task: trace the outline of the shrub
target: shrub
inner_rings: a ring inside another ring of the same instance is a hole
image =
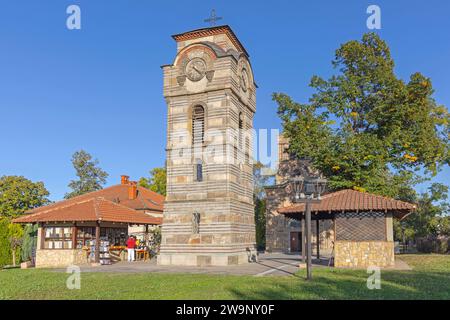
[[[448,252],[449,248],[450,238],[444,237],[440,238],[421,238],[417,239],[417,246],[416,246],[418,251],[424,253],[432,253],[445,254]]]
[[[422,253],[432,253],[434,245],[432,240],[430,239],[424,238],[420,238],[417,240],[417,244],[416,246],[418,251]]]
[[[10,219],[4,217],[0,219],[0,268],[7,265],[11,265],[13,261],[12,256],[11,241],[11,237],[21,237],[21,226],[19,225],[12,224]],[[16,263],[20,263],[21,251],[19,246],[16,250],[15,259]]]
[[[21,256],[21,260],[24,261],[28,261],[32,260],[33,248],[36,248],[37,244],[37,234],[38,226],[37,224],[33,225],[30,224],[25,226],[24,231],[24,235],[22,241]]]
[[[9,220],[5,218],[0,218],[0,267],[2,267],[11,263],[11,256],[10,245],[8,237],[8,230]]]
[[[447,253],[449,248],[448,245],[449,238],[441,238],[436,240],[436,253],[445,254]]]

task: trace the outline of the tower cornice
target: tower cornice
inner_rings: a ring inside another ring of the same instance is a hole
[[[224,34],[228,36],[228,37],[237,49],[245,54],[249,59],[249,55],[245,48],[239,40],[229,25],[224,25],[220,26],[197,29],[178,34],[172,35],[172,38],[177,42],[212,36],[220,34]]]

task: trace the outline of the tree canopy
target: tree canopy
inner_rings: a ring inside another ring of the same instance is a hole
[[[95,191],[102,189],[107,180],[108,174],[99,167],[98,166],[99,162],[97,159],[93,159],[91,155],[83,150],[81,150],[74,153],[71,160],[74,168],[76,172],[77,180],[71,180],[68,186],[73,191],[66,193],[65,198],[67,199],[90,192]]]
[[[315,91],[310,98],[308,103],[297,103],[284,93],[273,93],[273,99],[278,103],[278,113],[282,121],[283,133],[290,141],[290,152],[300,158],[308,158],[329,180],[331,189],[353,188],[396,197],[411,197],[411,186],[421,180],[434,176],[443,165],[449,164],[449,113],[445,107],[436,103],[432,96],[434,92],[431,80],[420,73],[413,73],[407,83],[394,74],[394,63],[387,43],[374,33],[364,34],[361,41],[349,41],[336,50],[333,66],[337,73],[327,80],[317,76],[312,77],[310,85]]]
[[[266,167],[259,161],[253,164],[254,191],[255,217],[255,231],[256,241],[258,249],[262,250],[265,248],[266,226],[266,199],[265,194],[264,187],[268,185],[270,180],[271,180],[272,176],[264,175],[263,171]]]
[[[48,197],[49,193],[42,182],[33,182],[22,176],[2,176],[0,179],[0,217],[12,218],[24,213],[32,209],[49,203]]]
[[[149,178],[143,177],[141,177],[138,183],[141,186],[149,189],[160,194],[165,196],[166,194],[166,168],[162,167],[158,167],[153,169],[150,171],[150,176]]]
[[[395,234],[398,239],[414,239],[418,237],[425,237],[450,236],[450,205],[447,201],[448,197],[448,187],[440,183],[434,183],[428,188],[427,192],[418,195],[415,200],[418,204],[418,208],[415,213],[409,216],[401,222],[397,222],[395,226]]]

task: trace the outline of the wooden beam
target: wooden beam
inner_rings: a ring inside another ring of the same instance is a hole
[[[302,219],[301,222],[301,230],[302,234],[301,238],[302,254],[302,262],[306,262],[305,254],[306,249],[306,245],[305,224],[305,219]]]
[[[148,228],[148,224],[146,224],[145,227],[145,238],[144,236],[145,242],[145,246],[148,246],[149,236]]]
[[[40,225],[41,227],[40,242],[39,246],[40,244],[40,249],[44,249],[45,247],[45,225],[46,224],[42,223]]]
[[[74,225],[72,228],[72,249],[76,249],[77,237],[77,227],[75,222]]]
[[[307,239],[306,248],[306,253],[307,255],[306,260],[307,280],[312,280],[312,243],[311,216],[311,204],[307,202],[306,201],[305,207],[306,205],[305,215],[306,227],[305,225]]]
[[[316,241],[317,249],[316,251],[317,255],[317,259],[320,259],[320,229],[319,220],[316,220]]]
[[[100,261],[100,224],[97,220],[96,225],[96,238],[95,255],[95,263],[99,263]]]

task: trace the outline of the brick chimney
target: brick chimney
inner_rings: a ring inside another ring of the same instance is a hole
[[[131,181],[129,186],[128,189],[128,198],[129,200],[133,200],[137,198],[137,182],[135,181]]]
[[[125,175],[121,175],[121,183],[122,185],[129,184],[129,176]]]

